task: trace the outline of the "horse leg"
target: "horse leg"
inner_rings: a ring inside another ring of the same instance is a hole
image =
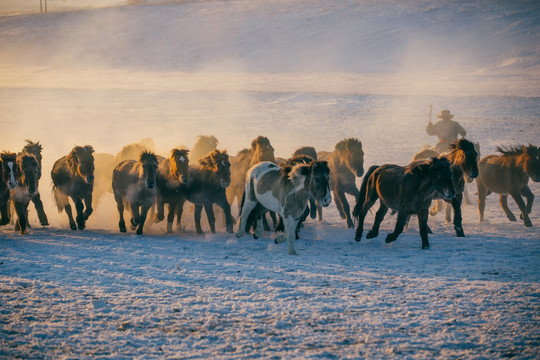
[[[17,216],[17,223],[19,226],[21,236],[22,235],[26,235],[27,233],[26,227],[27,227],[26,208],[25,204],[15,201],[14,203],[15,209]]]
[[[176,227],[179,232],[182,228],[181,221],[183,213],[183,210],[184,204],[186,200],[185,198],[181,198],[176,206],[177,223]]]
[[[74,220],[72,212],[72,208],[70,204],[68,202],[64,207],[64,209],[68,217],[70,227],[72,230],[76,230],[77,228],[77,226]]]
[[[223,211],[225,216],[226,230],[229,233],[233,233],[234,221],[234,220],[231,213],[231,208],[224,192],[223,195],[218,198],[216,203]]]
[[[151,205],[142,205],[141,208],[140,217],[140,221],[138,225],[136,233],[137,235],[141,235],[143,234],[143,230],[144,224],[146,220],[149,209],[150,211]]]
[[[161,196],[157,196],[156,203],[157,208],[157,212],[154,215],[154,222],[157,223],[163,221],[165,216],[164,215],[164,206],[165,202]],[[172,209],[174,215],[174,209],[170,203],[169,204],[169,213],[168,220]]]
[[[478,200],[479,221],[483,223],[484,219],[485,201],[488,194],[488,192],[487,188],[485,188],[481,182],[481,181],[477,180],[476,183],[477,183],[478,199]]]
[[[131,218],[130,222],[130,226],[131,230],[135,230],[138,226],[140,222],[139,206],[138,205],[134,203],[130,203]]]
[[[507,217],[510,221],[517,221],[516,217],[514,215],[508,207],[507,201],[507,197],[509,196],[501,194],[500,196],[500,200],[499,202],[501,207],[505,213]]]
[[[520,190],[520,194],[526,198],[527,202],[526,204],[527,214],[530,214],[532,210],[533,200],[534,202],[534,196],[529,187],[527,186],[526,186]],[[521,219],[523,220],[523,214],[520,215]]]
[[[342,218],[346,219],[347,223],[348,228],[353,228],[354,226],[351,216],[350,211],[350,207],[348,202],[346,198],[345,192],[341,190],[337,191],[337,195],[339,198],[339,202],[341,205],[341,210],[343,214]]]
[[[446,223],[450,223],[452,220],[452,207],[454,197],[450,203],[444,201],[443,204],[445,208],[445,221]]]
[[[195,204],[194,216],[196,231],[199,234],[203,234],[203,231],[201,227],[201,215],[203,207],[202,205]]]
[[[46,215],[44,211],[43,204],[41,200],[40,195],[38,192],[34,197],[33,195],[32,202],[33,202],[41,225],[43,226],[47,226],[49,225],[47,216]]]
[[[462,192],[461,194],[456,194],[451,203],[454,213],[454,220],[453,222],[457,237],[465,237],[465,235],[462,226],[462,216],[461,207],[463,196]],[[447,214],[449,211],[449,207],[447,204]]]
[[[419,226],[419,230],[422,242],[422,249],[429,249],[430,245],[429,246],[428,233],[428,226],[427,224],[429,216],[429,210],[426,208],[417,213],[418,222]],[[399,219],[399,214],[398,217]]]
[[[79,230],[83,230],[85,227],[85,218],[83,213],[84,209],[84,204],[82,198],[78,198],[74,200],[76,212],[76,218],[77,226]]]
[[[238,227],[236,231],[236,234],[237,238],[241,238],[244,235],[246,231],[246,227],[248,220],[249,216],[258,203],[255,199],[255,201],[249,199],[249,196],[246,195],[243,206],[242,207],[241,213],[239,215]]]
[[[317,205],[315,199],[312,197],[310,197],[309,200],[309,215],[311,219],[315,219],[317,215]]]
[[[363,228],[365,217],[370,208],[373,206],[376,201],[378,197],[377,198],[376,192],[372,192],[363,204],[360,213],[358,217],[358,222],[355,234],[355,241],[359,242],[361,239],[363,231]],[[358,200],[361,201],[363,200]]]
[[[394,230],[392,233],[388,234],[385,240],[386,243],[394,242],[397,238],[403,231],[404,226],[409,216],[405,211],[402,211],[398,210],[398,214],[397,219]],[[427,219],[425,223],[426,225],[426,235],[427,233]],[[420,215],[417,216],[420,218]],[[423,245],[424,247],[424,243],[423,241]],[[427,236],[426,239],[427,241]],[[429,248],[429,243],[428,246]]]
[[[388,207],[386,206],[381,202],[380,201],[380,205],[375,217],[374,223],[372,229],[368,233],[365,238],[368,239],[374,238],[378,236],[379,232],[380,225],[385,216],[388,211]]]
[[[442,203],[441,205],[442,200],[436,200],[434,205],[430,208],[429,213],[432,216],[434,216],[440,212],[442,208]]]
[[[511,195],[517,204],[522,213],[523,217],[524,225],[526,227],[531,227],[533,226],[528,214],[527,208],[525,203],[522,198],[520,193],[519,192],[515,192],[511,194]]]
[[[84,215],[84,220],[87,220],[92,213],[93,213],[92,202],[92,194],[88,195],[89,196],[84,197],[84,203],[86,207],[86,208],[83,215]]]
[[[115,197],[115,199],[117,203],[117,207],[119,214],[119,229],[122,233],[126,232],[126,227],[124,217],[124,206],[123,201],[121,198],[119,199]]]
[[[208,222],[210,227],[211,233],[214,234],[216,233],[215,226],[215,217],[213,209],[213,204],[205,204],[204,207],[207,217]]]
[[[289,245],[289,255],[297,255],[295,248],[295,242],[296,238],[295,237],[297,222],[293,217],[283,217],[284,227],[284,234],[280,237],[281,236],[276,237],[275,243],[280,243],[287,240]]]
[[[345,212],[344,212],[338,185],[336,184],[334,187],[333,191],[334,195],[334,200],[339,213],[341,218],[343,219],[347,219],[346,218]]]
[[[317,207],[318,219],[319,222],[323,220],[322,212],[323,208],[321,204],[317,201],[316,203]]]
[[[168,204],[169,211],[168,212],[166,228],[166,232],[168,233],[172,233],[172,227],[177,207],[177,203],[173,202]],[[164,207],[163,205],[161,211],[165,212],[164,211]],[[159,204],[158,206],[158,213],[159,211]],[[164,216],[163,212],[161,216]],[[160,215],[156,215],[157,218]]]
[[[465,183],[464,186],[463,195],[464,203],[467,205],[471,205],[472,203],[472,202],[469,196],[468,189],[468,183]]]
[[[0,205],[0,214],[1,218],[0,225],[5,225],[9,223],[10,219],[8,208],[8,203],[7,203]]]

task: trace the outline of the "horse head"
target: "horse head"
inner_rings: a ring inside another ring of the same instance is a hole
[[[41,144],[38,142],[34,142],[30,140],[26,139],[26,144],[23,148],[21,152],[30,154],[34,155],[39,165],[39,170],[38,179],[41,178],[42,158],[42,152],[43,148]]]
[[[19,170],[17,163],[17,157],[15,153],[3,152],[1,155],[3,166],[2,172],[3,171],[4,178],[7,182],[8,187],[13,190],[17,187],[18,183],[17,179],[20,177]]]
[[[465,175],[468,182],[470,182],[479,175],[478,165],[479,155],[476,149],[476,145],[470,141],[463,138],[458,140],[454,143],[450,145],[452,151],[451,152],[455,159],[455,162],[457,162]]]
[[[281,171],[283,176],[287,176],[288,180],[292,183],[297,190],[306,189],[310,195],[326,207],[330,204],[332,199],[329,186],[329,176],[330,170],[326,161],[321,161],[311,160],[309,163],[306,161],[298,161],[294,164],[291,163],[285,164]],[[305,156],[306,160],[312,159],[311,157]],[[294,157],[300,160],[301,155]]]
[[[536,147],[531,144],[527,145],[529,146],[524,146],[524,151],[526,154],[525,171],[530,178],[535,182],[540,182],[540,147]]]
[[[139,161],[139,177],[144,180],[145,184],[148,189],[154,189],[157,174],[158,162],[156,155],[149,151],[144,151],[140,154]]]
[[[92,184],[94,180],[94,156],[93,158],[94,149],[89,144],[84,146],[75,146],[72,150],[68,157],[68,160],[72,168],[76,174],[84,180],[87,184]]]
[[[231,177],[230,164],[229,157],[226,150],[222,151],[216,149],[207,156],[198,162],[204,167],[211,169],[218,183],[222,188],[226,188],[230,185],[231,181]]]
[[[275,162],[274,149],[270,143],[270,141],[267,137],[259,136],[251,142],[251,149],[253,153],[253,157],[250,165],[254,165],[260,162],[267,161],[271,162]]]
[[[189,172],[188,174],[189,166],[189,161],[188,156],[189,150],[185,149],[173,149],[169,158],[170,162],[170,172],[171,176],[179,179],[183,183],[187,183],[189,180]]]
[[[363,163],[364,165],[364,153],[362,147],[362,143],[358,139],[354,138],[349,138],[344,140],[343,140],[336,145],[336,149],[341,159],[345,164],[350,171],[358,177],[362,176],[364,172]]]
[[[26,186],[28,190],[28,193],[32,196],[37,192],[40,169],[39,163],[33,154],[25,154],[20,155],[17,159],[17,165],[20,170],[20,178],[22,185]]]
[[[425,180],[430,182],[437,192],[441,194],[443,198],[449,200],[455,195],[455,189],[452,180],[452,174],[450,161],[444,157],[435,157],[428,160],[414,163],[411,168],[411,173],[417,175],[423,176]]]

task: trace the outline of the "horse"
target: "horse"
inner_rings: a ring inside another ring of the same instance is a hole
[[[38,161],[33,154],[24,153],[17,156],[17,160],[16,165],[18,169],[17,173],[18,175],[17,181],[18,185],[10,191],[10,197],[14,205],[17,219],[15,230],[20,230],[21,235],[27,234],[28,218],[28,205],[38,191],[38,181],[40,173],[40,169]]]
[[[517,220],[514,215],[508,207],[507,198],[510,194],[517,204],[521,212],[521,218],[524,222],[524,227],[532,227],[532,223],[529,217],[534,199],[534,196],[528,185],[529,178],[536,182],[540,182],[540,148],[529,144],[530,145],[500,146],[496,148],[500,155],[489,155],[481,159],[479,163],[479,175],[477,179],[478,199],[478,207],[481,223],[484,219],[485,199],[491,192],[500,194],[500,204],[510,222]],[[526,198],[527,204],[523,201],[522,196]]]
[[[336,205],[341,217],[346,220],[348,228],[353,228],[354,226],[350,212],[350,207],[345,194],[347,193],[357,197],[358,195],[358,190],[355,182],[357,177],[361,177],[364,172],[363,163],[364,165],[364,153],[362,148],[362,144],[357,138],[348,138],[336,143],[333,153],[323,152],[318,152],[318,158],[322,160],[328,160],[330,171],[331,184],[334,194]]]
[[[201,159],[205,157],[209,154],[216,149],[219,142],[215,136],[211,135],[199,135],[194,145],[191,150],[191,160],[197,162]]]
[[[94,181],[94,159],[93,155],[94,151],[93,147],[89,145],[83,146],[75,146],[69,154],[57,160],[54,164],[51,172],[51,176],[53,183],[53,194],[59,212],[65,210],[69,220],[69,225],[72,230],[83,230],[86,226],[85,222],[93,212],[92,203],[92,196]],[[69,197],[73,200],[77,211],[76,224],[73,218]]]
[[[34,142],[30,140],[26,139],[26,145],[22,149],[19,155],[25,154],[33,154],[38,163],[39,168],[38,177],[38,181],[41,177],[42,171],[42,154],[43,146],[38,142]],[[31,200],[34,204],[41,226],[47,226],[49,225],[47,216],[44,210],[39,191],[36,191],[34,195]]]
[[[447,200],[446,209],[446,222],[451,222],[451,207],[454,211],[454,227],[457,237],[465,237],[462,225],[462,221],[461,208],[466,181],[471,183],[478,175],[478,153],[476,150],[477,146],[471,141],[462,138],[449,145],[450,152],[441,155],[449,160],[451,164],[452,178],[455,190],[455,195],[451,200]],[[433,198],[439,200],[436,202],[442,201],[440,195],[436,194]],[[432,155],[428,150],[423,150],[424,156],[427,154]],[[431,215],[437,214],[432,207],[430,211]],[[417,160],[420,158],[417,153],[413,158]]]
[[[249,213],[259,204],[263,207],[280,215],[284,223],[284,233],[276,236],[275,242],[280,243],[287,240],[289,245],[289,254],[293,255],[297,254],[295,248],[296,229],[298,222],[306,208],[309,197],[313,197],[326,207],[330,204],[332,198],[329,186],[329,175],[330,171],[326,161],[312,161],[308,164],[300,163],[295,165],[282,168],[271,162],[263,162],[250,168],[246,176],[246,182],[236,235],[239,239],[244,235]],[[258,236],[262,230],[262,221],[259,216],[256,232]]]
[[[140,155],[138,161],[132,160],[125,160],[118,164],[113,171],[112,182],[113,192],[120,218],[119,223],[119,228],[120,232],[126,232],[126,227],[124,217],[124,206],[129,207],[132,216],[130,222],[137,235],[142,235],[144,223],[146,219],[148,211],[154,204],[156,197],[156,191],[155,187],[158,165],[158,160],[155,154],[149,151],[143,151]]]
[[[295,150],[292,155],[293,158],[300,155],[310,156],[313,160],[318,160],[318,156],[316,151],[314,147],[310,146],[302,146]],[[322,221],[322,206],[312,198],[310,198],[309,203],[309,214],[312,219],[316,218],[318,214],[319,221]]]
[[[360,241],[362,237],[364,220],[367,213],[376,201],[380,198],[380,206],[376,214],[372,230],[367,235],[367,239],[377,237],[380,225],[389,208],[398,212],[396,224],[393,232],[387,235],[385,242],[389,243],[395,241],[402,231],[410,216],[415,214],[418,218],[423,250],[429,248],[427,220],[429,209],[432,199],[436,193],[441,194],[444,199],[449,200],[454,196],[455,191],[452,179],[452,174],[450,160],[444,158],[434,158],[424,161],[414,162],[404,167],[392,164],[370,167],[362,182],[360,191],[357,197],[353,213],[358,223],[355,235],[355,240]]]
[[[182,197],[181,190],[181,186],[189,181],[189,157],[188,159],[189,150],[185,149],[172,149],[169,158],[163,158],[159,160],[156,180],[157,194],[157,212],[154,221],[159,222],[164,219],[164,204],[167,203],[169,207],[169,211],[167,219],[167,232],[172,233],[172,225],[178,204]]]
[[[19,168],[17,165],[17,156],[15,153],[7,152],[3,152],[0,156],[1,169],[0,170],[0,214],[1,216],[0,225],[7,225],[10,221],[10,213],[9,209],[10,191],[16,188],[18,184],[19,172]]]
[[[112,173],[116,166],[121,162],[125,160],[138,160],[140,155],[144,151],[154,151],[155,145],[154,140],[150,138],[145,138],[136,143],[133,143],[123,146],[120,152],[115,155],[104,153],[94,153],[95,171],[95,175],[93,195],[93,207],[96,209],[102,196],[106,193],[114,193],[111,186],[112,180]]]
[[[196,205],[194,215],[196,230],[199,235],[203,233],[200,222],[202,209],[204,208],[207,215],[209,225],[212,233],[215,233],[215,218],[212,205],[215,204],[222,208],[225,215],[226,231],[230,233],[233,231],[233,220],[229,203],[227,202],[226,189],[231,184],[231,175],[229,157],[226,151],[221,151],[216,149],[199,161],[199,166],[189,168],[189,181],[181,186],[181,191],[182,197],[177,207],[178,224],[180,224],[183,211],[183,206],[186,200]]]

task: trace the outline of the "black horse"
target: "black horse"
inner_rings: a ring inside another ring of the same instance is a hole
[[[23,235],[27,233],[28,221],[27,217],[28,209],[28,204],[38,191],[38,181],[40,170],[38,162],[34,155],[30,154],[22,154],[17,156],[17,161],[16,165],[18,169],[17,187],[11,191],[11,199],[14,205],[17,217],[16,228]]]
[[[43,146],[38,142],[34,142],[27,139],[26,144],[19,155],[26,153],[27,154],[33,154],[39,165],[38,182],[41,177],[42,171],[42,154]],[[36,191],[34,195],[31,200],[34,204],[41,226],[47,226],[49,225],[47,216],[44,210],[39,191]]]
[[[93,211],[92,204],[92,196],[94,181],[94,149],[89,145],[84,146],[75,146],[69,154],[57,160],[54,164],[51,172],[51,176],[53,183],[53,193],[59,212],[65,210],[68,217],[71,230],[82,229],[86,227],[86,221]],[[76,219],[77,223],[73,220],[72,210],[69,201],[70,196],[75,204],[77,214]]]
[[[225,213],[226,229],[229,233],[233,233],[233,219],[231,213],[230,205],[227,200],[226,189],[231,184],[231,177],[229,157],[226,151],[215,150],[199,161],[200,166],[189,168],[189,181],[180,187],[183,197],[177,207],[178,224],[180,223],[183,210],[183,206],[186,200],[195,204],[195,224],[197,233],[203,233],[200,222],[203,206],[207,215],[209,225],[212,233],[215,233],[215,218],[212,206],[214,203],[221,207]]]

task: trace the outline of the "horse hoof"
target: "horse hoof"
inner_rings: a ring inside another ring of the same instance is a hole
[[[533,227],[532,223],[529,219],[529,221],[525,221],[524,224],[525,227]]]
[[[428,234],[433,234],[433,232],[429,226],[428,225],[427,230]]]
[[[361,240],[361,235],[360,237],[356,236],[355,235],[355,240],[356,242],[360,242]]]
[[[509,221],[510,221],[514,222],[518,220],[514,217],[516,216],[508,216]]]
[[[143,234],[143,230],[141,229],[137,229],[136,234],[138,235],[142,235]]]
[[[41,226],[49,226],[49,223],[47,222],[43,222],[42,221]]]
[[[366,235],[366,239],[370,239],[374,238],[378,236],[378,232],[371,231]]]
[[[72,230],[77,230],[77,225],[73,223],[74,224],[70,224],[71,231]]]
[[[422,250],[426,250],[430,248],[430,246],[428,245],[424,245],[423,247],[422,245]]]
[[[79,224],[78,227],[79,230],[84,230],[85,228],[85,224]]]
[[[124,227],[122,228],[121,228],[118,230],[122,233],[124,233],[128,230]]]
[[[387,235],[387,236],[385,240],[385,243],[390,243],[395,241],[396,239],[396,237],[391,234]]]

